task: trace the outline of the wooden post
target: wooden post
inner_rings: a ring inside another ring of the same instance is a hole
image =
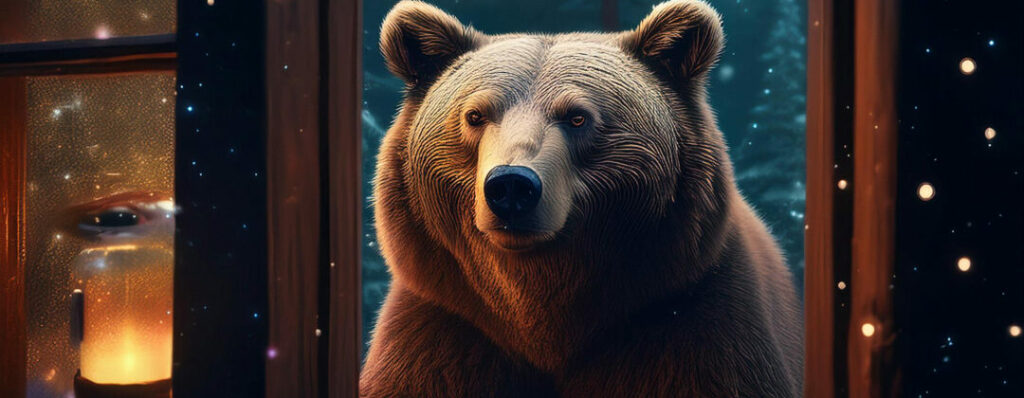
[[[361,207],[361,82],[362,10],[360,0],[281,1],[267,3],[268,179],[269,301],[269,344],[277,350],[277,357],[267,361],[267,396],[308,396],[357,397],[361,348],[361,259],[360,255]]]
[[[327,96],[328,136],[327,149],[329,225],[330,291],[329,392],[328,396],[334,398],[353,398],[357,396],[361,358],[361,275],[362,271],[361,254],[362,207],[361,172],[362,132],[361,128],[362,58],[362,2],[358,0],[328,0],[328,29],[327,47],[328,51]]]
[[[805,311],[805,342],[804,397],[828,397],[834,394],[835,388],[833,355],[834,339],[833,241],[835,224],[833,219],[834,165],[833,16],[832,0],[810,0],[808,4],[807,92],[806,155],[807,179],[805,245],[804,307]]]
[[[27,111],[25,79],[16,77],[0,78],[0,165],[0,211],[3,215],[0,219],[0,295],[0,397],[24,397],[26,392],[26,337],[25,288],[25,214],[26,150],[26,125]]]
[[[266,397],[318,397],[318,307],[318,284],[320,257],[320,122],[320,59],[319,2],[311,0],[281,0],[267,2],[266,61],[267,116],[268,294],[268,350],[275,350],[266,359]]]
[[[27,157],[26,152],[26,126],[27,112],[25,79],[20,77],[0,77],[0,166],[0,230],[0,304],[0,378],[0,397],[24,397],[26,393],[27,349],[25,295],[25,190]],[[16,17],[23,15],[24,3],[17,1],[0,1],[0,15],[14,17],[0,17],[0,42],[20,42],[25,22]]]
[[[892,345],[894,338],[891,292],[889,288],[894,268],[895,244],[896,150],[897,139],[896,82],[898,36],[898,2],[890,0],[864,0],[855,2],[854,151],[854,173],[857,185],[854,194],[854,217],[851,283],[851,312],[848,351],[850,398],[888,397],[896,391],[891,382],[897,378],[892,359]]]

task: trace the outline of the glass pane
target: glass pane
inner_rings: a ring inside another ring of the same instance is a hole
[[[11,0],[0,2],[0,43],[15,43],[94,38],[102,39],[114,37],[175,33],[177,2],[172,0],[73,0]]]
[[[171,358],[173,236],[174,74],[151,73],[111,76],[27,77],[27,244],[26,287],[28,330],[28,384],[30,397],[63,397],[70,393],[75,373],[80,367],[83,377],[95,382],[126,384],[170,378]]]
[[[726,136],[738,187],[767,225],[784,253],[798,292],[802,292],[804,263],[803,245],[805,182],[805,2],[793,0],[752,1],[712,0],[710,4],[722,15],[727,42],[717,66],[709,76],[709,100],[717,116],[718,127]],[[379,147],[402,99],[404,83],[388,71],[378,46],[382,21],[397,0],[364,2],[364,101],[362,114],[364,147],[363,180],[364,201],[363,302],[363,338],[368,342],[390,282],[390,275],[378,248],[371,195]],[[483,33],[597,31],[601,29],[602,2],[570,0],[477,1],[433,0],[433,4]],[[619,0],[613,16],[621,30],[632,29],[662,0]]]

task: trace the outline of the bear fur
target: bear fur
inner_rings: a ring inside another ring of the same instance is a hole
[[[656,6],[636,29],[619,33],[525,34],[485,35],[426,3],[407,0],[396,5],[383,22],[380,45],[390,70],[407,83],[406,98],[380,149],[374,196],[378,242],[394,279],[375,328],[360,382],[361,397],[542,397],[793,397],[801,395],[803,357],[800,307],[788,269],[772,236],[738,191],[724,141],[706,97],[706,79],[725,43],[719,15],[701,0],[675,0]],[[544,187],[535,212],[512,225],[495,217],[483,199],[483,181],[489,169],[501,165],[519,165],[535,169]]]

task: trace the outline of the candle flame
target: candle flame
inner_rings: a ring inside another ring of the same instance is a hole
[[[82,377],[96,383],[107,384],[136,384],[171,378],[173,331],[173,293],[172,252],[131,245],[97,247],[94,257],[99,256],[111,264],[86,278],[81,289],[85,295],[83,339],[80,346],[80,368]],[[90,262],[92,258],[82,258],[82,262]]]

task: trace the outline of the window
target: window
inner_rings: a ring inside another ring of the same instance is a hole
[[[33,43],[82,39],[99,39],[166,34],[175,32],[177,17],[177,5],[175,1],[159,0],[126,0],[114,2],[90,1],[54,1],[12,0],[0,4],[0,44],[21,43]]]
[[[3,396],[59,397],[72,393],[76,376],[100,384],[137,384],[165,380],[170,388],[173,314],[175,116],[176,97],[173,50],[177,3],[170,1],[137,1],[126,3],[11,1],[0,6],[0,124],[4,140],[5,196],[16,204],[17,229],[8,230],[10,240],[21,246],[25,257],[6,257],[3,271],[17,282],[5,295],[5,305],[21,306],[23,312],[5,324],[6,342]],[[20,372],[23,381],[5,381]],[[24,354],[24,360],[8,362],[18,353]],[[25,391],[6,390],[21,385]]]

